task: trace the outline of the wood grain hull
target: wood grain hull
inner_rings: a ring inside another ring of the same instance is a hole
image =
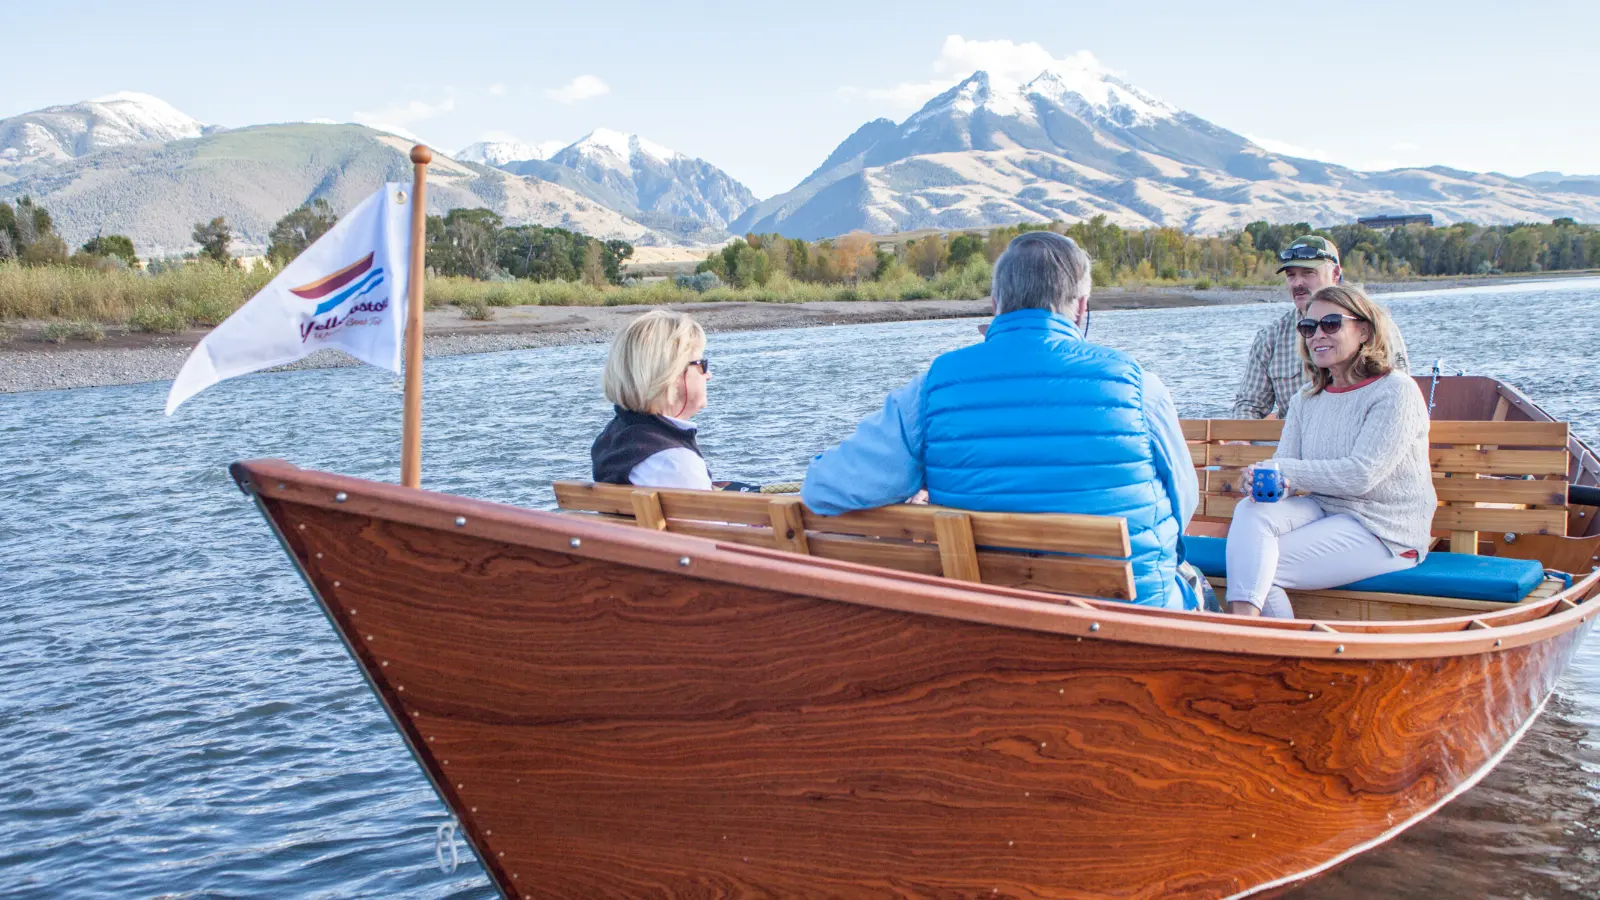
[[[261,461],[236,465],[235,476],[253,494],[503,892],[510,896],[1217,898],[1248,895],[1307,877],[1398,832],[1480,778],[1531,722],[1593,620],[1600,574],[1535,607],[1435,623],[1366,623],[1337,634],[1306,633],[1304,623],[1257,623],[1096,603],[1085,609],[1044,602],[1045,595],[907,576],[414,491]]]

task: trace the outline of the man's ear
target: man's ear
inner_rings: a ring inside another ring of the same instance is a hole
[[[1074,309],[1073,321],[1081,325],[1087,313],[1089,298],[1089,294],[1085,293],[1075,300]]]

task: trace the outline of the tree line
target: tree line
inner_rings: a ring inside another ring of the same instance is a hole
[[[1013,238],[1026,231],[1050,230],[1070,236],[1096,260],[1092,275],[1099,286],[1128,280],[1257,279],[1272,275],[1280,264],[1276,254],[1297,237],[1317,233],[1339,245],[1345,266],[1353,278],[1474,275],[1600,268],[1600,228],[1563,217],[1552,222],[1489,226],[1464,223],[1438,227],[1417,224],[1381,230],[1353,223],[1315,229],[1306,223],[1274,224],[1259,220],[1234,233],[1212,236],[1193,235],[1174,228],[1126,229],[1100,215],[1078,223],[1021,224],[968,232],[934,233],[906,239],[856,232],[837,238],[810,242],[769,234],[751,234],[724,247],[697,268],[739,288],[766,284],[776,275],[807,282],[836,283],[889,280],[913,274],[927,278],[983,260],[992,264]]]
[[[1079,223],[1028,223],[977,230],[888,237],[857,232],[810,242],[774,234],[750,234],[729,243],[698,266],[696,279],[680,279],[700,291],[720,281],[741,289],[767,285],[775,278],[818,284],[849,284],[917,278],[930,279],[980,263],[993,263],[1013,237],[1030,230],[1051,230],[1073,237],[1096,261],[1092,277],[1101,286],[1125,281],[1264,279],[1277,270],[1277,252],[1301,234],[1321,234],[1339,246],[1346,270],[1356,279],[1536,272],[1600,268],[1600,228],[1560,217],[1551,222],[1488,226],[1465,223],[1436,227],[1415,224],[1381,230],[1353,223],[1315,229],[1306,223],[1274,224],[1259,220],[1229,234],[1202,237],[1173,228],[1124,229],[1100,215]],[[458,209],[426,219],[426,265],[433,274],[483,280],[570,281],[597,287],[623,284],[622,265],[634,254],[626,241],[602,240],[565,229],[533,225],[509,226],[491,209]],[[26,196],[13,203],[0,202],[0,262],[102,269],[142,266],[130,239],[122,234],[97,235],[73,251],[56,232],[49,211]],[[284,215],[270,229],[267,259],[280,269],[337,223],[338,217],[326,200],[317,198]],[[188,256],[232,266],[233,229],[222,216],[195,225],[191,236],[200,249]]]
[[[622,264],[634,254],[632,245],[622,240],[602,240],[561,228],[534,225],[506,226],[502,217],[488,209],[455,209],[442,216],[426,217],[426,267],[435,274],[485,280],[523,279],[537,281],[574,281],[597,287],[623,283]]]

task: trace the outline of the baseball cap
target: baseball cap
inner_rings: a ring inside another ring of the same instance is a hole
[[[1308,235],[1296,239],[1286,248],[1277,254],[1281,264],[1276,272],[1281,273],[1287,268],[1293,267],[1310,268],[1338,265],[1340,261],[1338,249],[1334,243],[1320,236]]]

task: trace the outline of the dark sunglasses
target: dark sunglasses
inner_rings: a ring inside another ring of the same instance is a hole
[[[688,366],[697,366],[701,371],[703,375],[709,375],[709,363],[707,358],[700,358],[702,359],[692,360],[687,363]]]
[[[1302,319],[1297,323],[1296,328],[1300,335],[1307,339],[1313,338],[1319,326],[1324,334],[1332,335],[1340,331],[1345,320],[1366,321],[1363,317],[1338,314],[1329,314],[1318,320],[1307,318]]]
[[[1325,259],[1337,262],[1337,257],[1325,250],[1311,245],[1299,244],[1279,252],[1279,261]]]

